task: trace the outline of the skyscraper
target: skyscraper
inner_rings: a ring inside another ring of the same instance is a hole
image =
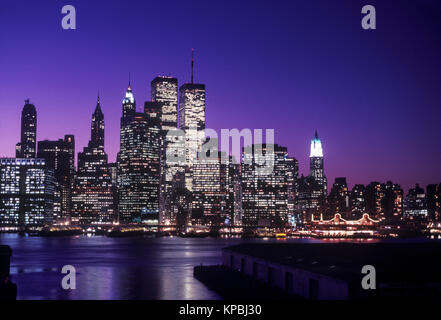
[[[316,130],[314,138],[311,140],[310,149],[310,171],[309,176],[305,177],[302,175],[297,181],[295,185],[296,189],[295,192],[297,197],[295,205],[295,211],[299,221],[307,222],[316,214],[323,214],[326,206],[327,186],[327,179],[324,173],[324,160],[322,144]]]
[[[161,110],[162,103],[158,102],[146,102],[144,112],[136,112],[136,103],[129,83],[123,103],[123,115],[121,119],[120,144],[120,151],[118,155],[119,206],[119,212],[120,222],[127,223],[138,221],[142,221],[142,214],[157,214],[159,209],[159,187],[160,167],[159,160],[161,143],[160,138]]]
[[[244,227],[284,227],[288,225],[288,220],[292,215],[292,205],[290,205],[290,197],[293,193],[294,181],[293,159],[288,156],[287,148],[278,145],[258,144],[243,148],[242,163],[242,197],[243,211],[242,222]],[[269,160],[269,164],[264,162]]]
[[[314,138],[311,142],[310,153],[310,175],[317,183],[321,189],[322,195],[327,196],[327,179],[324,173],[324,159],[322,145],[321,141],[318,137],[318,134],[316,130]]]
[[[365,191],[365,186],[361,184],[356,184],[353,188],[350,193],[350,197],[351,217],[353,219],[360,219],[365,212],[366,212]]]
[[[0,225],[6,227],[34,227],[47,225],[53,223],[54,176],[54,171],[47,167],[44,159],[26,158],[0,158]]]
[[[408,193],[405,198],[404,203],[404,216],[409,219],[414,220],[423,220],[427,219],[428,215],[427,197],[423,188],[416,184],[415,188],[409,189]]]
[[[36,110],[34,105],[30,103],[29,99],[27,99],[24,106],[22,111],[21,122],[21,140],[16,146],[16,158],[36,158],[36,141],[37,119],[37,115]]]
[[[160,160],[162,141],[161,129],[162,115],[162,102],[147,101],[144,105],[144,114],[148,124],[146,133],[147,137],[147,146],[146,150],[147,162],[147,183],[148,195],[146,205],[143,214],[159,215],[159,205],[160,181],[161,171]],[[158,220],[159,216],[156,217]]]
[[[73,184],[73,179],[75,171],[74,164],[75,141],[73,135],[65,135],[64,139],[60,139],[55,141],[50,141],[46,140],[38,142],[38,148],[37,157],[45,159],[47,167],[54,170],[56,186],[55,188],[54,207],[54,218],[59,221],[69,221],[71,212],[71,191]]]
[[[196,159],[201,147],[205,140],[205,108],[206,104],[205,97],[205,84],[197,84],[192,81],[194,80],[193,71],[194,61],[192,56],[192,70],[191,83],[184,84],[180,87],[179,94],[179,128],[185,131],[185,150],[186,168],[185,181],[187,189],[191,191],[192,190],[193,180],[192,166]]]
[[[102,112],[99,98],[98,96],[96,107],[92,117],[91,128],[91,139],[88,145],[78,155],[78,169],[72,194],[72,221],[82,224],[109,224],[113,222],[115,218],[114,196],[112,190],[112,181],[108,165],[108,157],[104,150],[104,116]]]
[[[105,126],[104,121],[104,116],[102,110],[101,111],[100,98],[98,94],[97,100],[97,104],[94,112],[92,117],[91,134],[90,146],[99,149],[104,149]]]
[[[403,191],[400,185],[392,183],[391,181],[387,181],[384,185],[383,183],[382,186],[384,197],[382,201],[382,204],[384,215],[381,219],[390,220],[398,220],[402,218],[403,210]]]
[[[427,187],[427,198],[428,214],[429,218],[433,221],[439,221],[441,217],[441,184],[437,185],[438,184],[429,184]]]
[[[178,82],[177,78],[161,76],[158,76],[152,80],[151,85],[151,100],[155,102],[161,102],[162,104],[161,116],[162,128],[165,131],[172,129],[176,129],[178,120],[177,115],[178,91]]]
[[[335,178],[335,181],[329,195],[329,212],[332,216],[337,213],[341,214],[344,218],[349,218],[350,214],[349,205],[349,199],[348,188],[346,178],[342,177],[338,177],[340,178]]]
[[[225,175],[224,169],[226,168],[221,163],[221,154],[215,150],[215,154],[205,159],[200,159],[193,164],[193,201],[192,205],[193,215],[193,221],[200,225],[209,226],[218,226],[222,224],[228,216],[228,214],[225,215],[224,206],[221,205],[226,196]]]
[[[171,77],[159,76],[151,81],[151,97],[152,101],[161,103],[162,113],[161,120],[161,141],[160,164],[161,168],[160,187],[160,215],[159,219],[161,225],[176,225],[176,220],[172,209],[167,205],[171,203],[169,197],[171,196],[172,182],[175,175],[179,172],[184,172],[185,168],[185,161],[180,161],[176,159],[167,159],[167,150],[178,156],[184,155],[185,152],[183,143],[176,143],[175,139],[182,139],[182,137],[173,134],[173,130],[176,130],[178,126],[178,115],[177,111],[178,101],[178,79]]]
[[[367,213],[369,214],[371,218],[378,220],[384,217],[384,208],[382,204],[384,197],[384,190],[380,182],[374,181],[367,185],[365,191],[365,204]]]

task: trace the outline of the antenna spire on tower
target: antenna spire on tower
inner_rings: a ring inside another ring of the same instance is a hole
[[[191,82],[193,85],[194,81],[194,50],[192,47],[192,53],[191,68]]]

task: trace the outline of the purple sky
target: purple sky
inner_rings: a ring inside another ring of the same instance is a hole
[[[316,128],[324,145],[325,171],[331,186],[335,176],[347,176],[349,184],[391,180],[407,188],[417,182],[424,185],[441,182],[440,162],[441,158],[441,3],[437,0],[403,1],[387,0],[379,1],[329,0],[317,1],[200,0],[138,1],[39,1],[5,0],[0,2],[0,156],[14,156],[14,146],[19,139],[21,110],[27,97],[35,104],[38,114],[38,140],[62,138],[64,134],[75,134],[79,152],[90,138],[90,122],[99,90],[106,123],[106,148],[111,161],[115,160],[119,145],[119,121],[121,114],[121,102],[131,73],[134,92],[139,109],[150,96],[150,81],[158,74],[177,76],[180,84],[190,80],[190,48],[196,49],[195,80],[207,85],[206,123],[209,128],[275,128],[277,143],[288,146],[290,154],[299,160],[301,173],[307,174],[309,163],[309,144]],[[361,30],[361,7],[366,4],[374,4],[377,10],[377,31]],[[72,3],[77,8],[77,30],[64,31],[61,27],[61,6]]]

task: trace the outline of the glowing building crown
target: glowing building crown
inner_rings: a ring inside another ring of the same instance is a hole
[[[125,95],[125,98],[123,100],[123,104],[125,104],[129,103],[133,104],[135,100],[134,101],[134,96],[129,82],[129,85]]]
[[[313,140],[311,140],[310,155],[310,157],[323,157],[323,153],[322,146],[320,139],[318,137],[317,130],[315,133],[315,136]]]

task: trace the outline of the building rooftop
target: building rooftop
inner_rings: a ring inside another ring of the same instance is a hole
[[[441,281],[441,242],[424,241],[420,243],[325,243],[266,243],[244,244],[228,247],[223,249],[259,258],[266,261],[289,266],[347,281],[361,281],[362,277],[361,270],[364,265],[371,265],[375,267],[378,282],[436,282]]]

